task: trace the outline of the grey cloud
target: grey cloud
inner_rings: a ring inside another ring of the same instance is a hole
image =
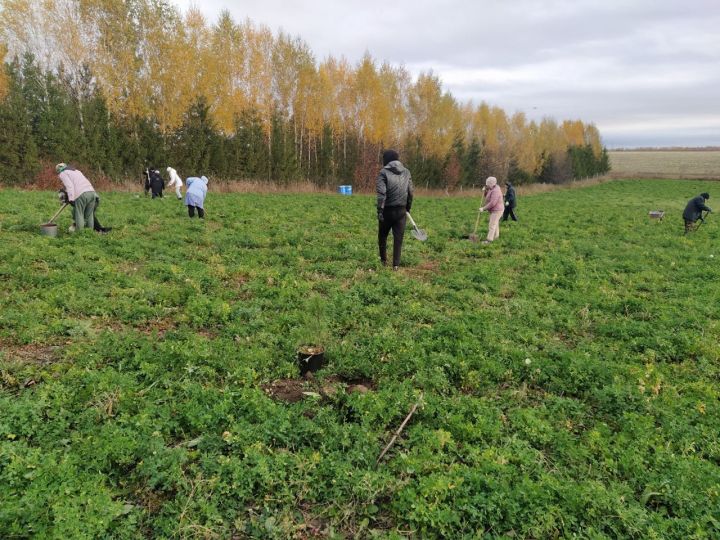
[[[720,125],[709,127],[700,120],[713,117],[719,109],[720,62],[716,61],[720,43],[720,2],[713,0],[486,0],[471,2],[455,0],[400,0],[390,4],[382,0],[366,0],[360,2],[321,0],[249,0],[239,3],[206,0],[201,7],[212,21],[224,7],[238,20],[249,18],[274,30],[282,29],[305,40],[320,60],[330,54],[357,62],[367,49],[377,60],[406,65],[415,76],[422,70],[432,69],[459,100],[485,101],[509,111],[522,110],[530,116],[547,115],[558,119],[577,118],[597,124],[607,144],[613,145],[615,140],[637,140],[643,146],[658,138],[653,122],[637,123],[636,117],[656,118],[656,125],[674,125],[666,119],[680,115],[684,117],[683,127],[666,128],[664,145],[676,137],[675,144],[720,144]]]

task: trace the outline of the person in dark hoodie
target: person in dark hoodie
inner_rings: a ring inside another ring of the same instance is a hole
[[[506,192],[504,197],[505,201],[505,205],[503,214],[502,221],[507,221],[509,216],[514,221],[518,221],[516,216],[514,212],[516,205],[516,193],[514,187],[510,181],[506,181]]]
[[[159,170],[154,169],[150,169],[149,173],[151,192],[152,190],[152,198],[163,197],[163,190],[165,186],[163,178],[160,174]]]
[[[394,150],[386,150],[383,154],[383,167],[380,171],[376,182],[377,202],[378,234],[378,243],[380,259],[383,265],[387,265],[387,238],[391,229],[393,233],[393,270],[397,271],[399,267],[401,258],[401,252],[406,223],[406,212],[410,211],[413,200],[413,187],[411,173],[399,160],[399,153]]]
[[[683,213],[685,225],[685,235],[692,231],[696,222],[703,219],[702,214],[703,211],[707,212],[711,212],[711,209],[704,202],[710,198],[709,193],[705,192],[689,200]]]

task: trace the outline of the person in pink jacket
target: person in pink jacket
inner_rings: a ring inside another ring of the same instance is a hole
[[[490,213],[488,233],[487,239],[481,243],[488,244],[499,237],[499,223],[504,211],[503,195],[501,190],[497,183],[497,179],[491,176],[486,179],[486,185],[484,191],[484,195],[485,205],[479,208],[480,212],[488,211]]]

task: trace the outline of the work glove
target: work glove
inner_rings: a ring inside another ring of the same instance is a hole
[[[384,220],[384,216],[383,209],[380,209],[380,207],[377,211],[377,217],[379,222],[383,222]]]
[[[484,212],[484,208],[482,207],[481,207],[477,210],[481,213]]]
[[[505,206],[509,206],[509,202],[505,202]]]
[[[58,189],[58,197],[61,204],[66,204],[69,202],[67,193],[64,189],[60,189],[59,191]]]

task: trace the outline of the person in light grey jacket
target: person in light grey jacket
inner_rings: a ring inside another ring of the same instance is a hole
[[[377,201],[378,235],[378,243],[380,259],[383,265],[387,265],[387,237],[391,229],[393,233],[393,270],[398,270],[401,258],[401,253],[406,222],[406,213],[410,211],[413,201],[413,185],[410,171],[400,162],[398,153],[394,150],[386,150],[383,154],[383,167],[380,172],[376,183]]]

